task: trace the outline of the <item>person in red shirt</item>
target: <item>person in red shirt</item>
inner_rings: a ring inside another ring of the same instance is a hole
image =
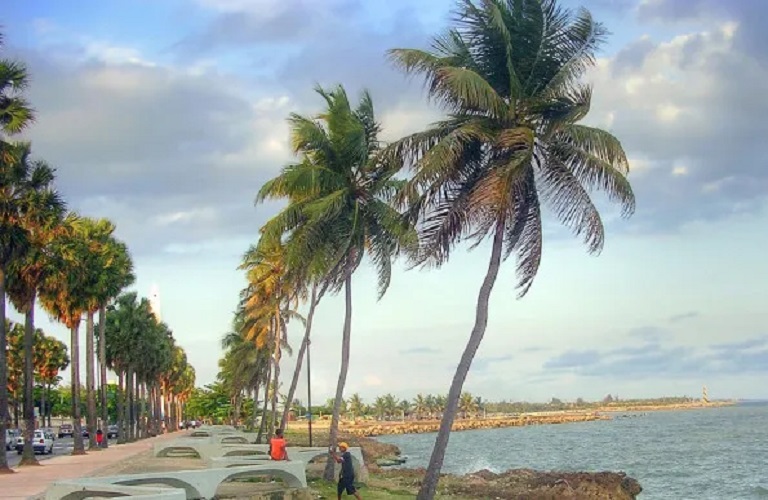
[[[272,460],[282,461],[283,460],[288,460],[288,457],[286,447],[286,441],[283,435],[283,429],[277,429],[274,437],[270,439],[269,448],[269,454]]]

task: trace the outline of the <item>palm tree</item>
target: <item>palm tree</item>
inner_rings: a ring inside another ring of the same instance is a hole
[[[462,414],[462,418],[467,418],[473,413],[477,411],[476,401],[472,394],[467,392],[463,392],[460,397],[459,408]]]
[[[355,420],[360,416],[364,414],[365,409],[365,405],[362,398],[358,393],[354,393],[349,399],[348,404],[348,408],[352,415]]]
[[[394,171],[385,170],[377,159],[380,146],[378,139],[379,126],[376,122],[370,95],[365,91],[356,109],[352,109],[345,90],[340,86],[330,91],[315,89],[326,102],[326,110],[312,119],[294,114],[289,118],[294,152],[300,155],[300,162],[286,166],[278,176],[263,186],[257,199],[288,198],[290,205],[263,227],[266,238],[278,239],[288,232],[285,248],[288,267],[299,267],[308,261],[324,262],[335,293],[343,287],[345,294],[345,314],[342,338],[341,363],[330,430],[330,446],[336,446],[341,405],[349,365],[352,307],[352,277],[366,253],[377,268],[379,297],[385,293],[391,279],[391,261],[401,247],[415,242],[415,235],[403,217],[387,203],[401,184],[393,179]],[[334,464],[329,460],[324,475],[326,480],[333,480]]]
[[[82,218],[78,226],[83,238],[88,242],[90,251],[84,254],[90,258],[86,266],[88,272],[86,288],[87,292],[86,343],[86,419],[89,436],[89,449],[98,450],[95,438],[97,424],[95,382],[94,318],[97,311],[103,311],[108,301],[115,297],[121,289],[133,282],[132,265],[126,246],[112,237],[116,226],[107,219],[98,219]],[[101,393],[102,403],[106,402],[106,368],[102,361],[102,388]],[[106,416],[106,404],[102,404],[102,414]],[[101,358],[102,342],[99,349]],[[108,422],[105,417],[104,426]]]
[[[83,444],[82,426],[80,410],[80,342],[79,329],[83,314],[87,309],[87,284],[89,270],[83,264],[89,260],[88,254],[90,250],[88,243],[78,229],[79,218],[72,214],[64,222],[68,229],[65,233],[56,237],[51,244],[52,249],[49,269],[46,273],[45,281],[40,288],[40,301],[44,309],[54,318],[65,325],[70,330],[70,351],[72,355],[71,377],[72,403],[72,423],[75,443],[72,452],[73,456],[86,454]]]
[[[99,277],[98,296],[99,300],[98,353],[100,372],[100,387],[101,417],[103,426],[108,425],[107,386],[106,329],[106,310],[108,303],[117,297],[121,291],[135,281],[132,259],[126,245],[109,234],[111,236],[105,241],[102,256],[103,260]],[[104,449],[108,447],[108,440],[104,439],[103,444]]]
[[[7,59],[0,59],[0,353],[5,353],[7,344],[6,318],[5,275],[7,266],[25,246],[26,239],[17,217],[19,211],[20,193],[16,190],[18,173],[11,165],[16,164],[13,160],[18,153],[12,145],[6,142],[5,136],[17,134],[33,121],[35,114],[23,96],[23,92],[27,87],[29,81],[25,64]],[[0,355],[0,435],[4,436],[9,418],[7,412],[8,405],[7,370],[7,361],[5,355]],[[8,465],[6,456],[0,453],[0,474],[12,472]],[[3,44],[3,37],[0,32],[0,49]]]
[[[94,248],[86,236],[82,221],[76,214],[69,214],[63,223],[64,230],[54,238],[50,245],[51,249],[44,281],[40,288],[39,297],[43,307],[52,317],[70,328],[71,370],[72,412],[74,440],[73,455],[85,454],[83,443],[80,401],[79,329],[83,314],[88,310],[92,283],[93,270],[89,265],[93,260]]]
[[[247,271],[248,286],[242,293],[242,302],[247,338],[256,342],[258,347],[262,347],[267,343],[272,349],[272,369],[274,388],[271,401],[272,415],[270,422],[270,435],[275,431],[276,417],[281,357],[283,348],[290,352],[287,335],[287,324],[290,319],[305,320],[295,311],[296,299],[295,280],[291,279],[285,260],[285,248],[277,239],[269,239],[250,249],[245,255],[240,268]]]
[[[427,398],[422,394],[418,394],[413,402],[413,410],[416,415],[416,418],[419,419],[423,418],[424,414],[429,411]]]
[[[407,399],[403,399],[398,405],[398,408],[402,413],[403,420],[405,420],[408,415],[410,414],[412,409],[411,404]]]
[[[401,197],[419,219],[421,242],[417,263],[439,265],[445,262],[454,246],[470,235],[476,242],[492,237],[491,258],[478,298],[475,323],[453,380],[428,471],[417,498],[433,498],[464,381],[485,332],[488,319],[488,302],[502,259],[514,253],[518,259],[519,297],[526,294],[538,270],[542,250],[541,201],[545,202],[565,225],[583,238],[591,253],[602,249],[604,232],[600,216],[589,195],[589,189],[603,189],[611,200],[620,203],[626,216],[634,210],[634,196],[627,180],[628,162],[619,141],[606,131],[578,124],[590,108],[591,88],[578,82],[584,71],[594,60],[594,54],[607,32],[584,8],[576,13],[558,6],[556,0],[485,0],[478,6],[471,0],[461,0],[454,28],[434,41],[432,52],[408,49],[393,49],[389,55],[407,73],[424,75],[430,97],[444,106],[450,116],[426,131],[411,135],[393,144],[389,152],[399,165],[414,166],[414,173]]]
[[[26,67],[23,63],[7,59],[0,59],[0,132],[4,135],[16,135],[34,121],[34,112],[22,94],[28,87],[29,79]],[[4,44],[4,37],[0,32],[0,49]]]
[[[28,143],[17,144],[18,151],[10,168],[16,170],[16,189],[24,194],[24,206],[20,212],[18,220],[26,234],[27,245],[25,251],[9,264],[7,271],[7,294],[17,310],[25,315],[24,356],[24,412],[25,426],[23,455],[20,465],[37,465],[32,442],[34,434],[35,424],[33,391],[34,387],[34,337],[35,333],[34,318],[35,299],[46,269],[50,243],[60,229],[65,207],[58,194],[52,187],[54,177],[53,170],[42,161],[32,161],[30,157],[31,149]]]

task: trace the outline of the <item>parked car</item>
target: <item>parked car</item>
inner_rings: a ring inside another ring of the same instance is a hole
[[[119,430],[117,425],[109,425],[107,429],[107,437],[108,439],[117,438],[119,434]]]
[[[39,430],[35,430],[33,438],[33,448],[35,453],[52,454],[54,441],[54,434]],[[18,454],[22,454],[24,445],[24,437],[20,435],[16,439],[16,445],[15,447]]]
[[[85,427],[83,427],[82,430],[82,436],[83,438],[87,438],[89,437],[89,433],[87,428]]]
[[[74,433],[74,430],[72,424],[62,424],[59,429],[58,436],[59,438],[68,437],[73,437]]]
[[[56,437],[56,433],[52,427],[44,427],[39,429],[47,433],[51,434],[55,441]]]
[[[5,445],[6,451],[9,451],[15,447],[16,439],[19,436],[20,432],[18,429],[6,429],[5,441]]]

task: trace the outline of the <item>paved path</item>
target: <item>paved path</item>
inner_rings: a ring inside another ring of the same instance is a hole
[[[105,450],[94,452],[79,456],[66,455],[54,457],[48,460],[42,461],[41,465],[14,469],[16,473],[8,475],[0,475],[0,498],[5,499],[18,499],[41,498],[50,484],[59,480],[86,477],[105,467],[113,465],[145,451],[152,449],[153,444],[161,440],[168,440],[177,438],[184,435],[184,431],[180,431],[123,445],[111,445]]]

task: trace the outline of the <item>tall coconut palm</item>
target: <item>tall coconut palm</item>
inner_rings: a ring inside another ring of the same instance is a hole
[[[24,97],[22,92],[27,88],[29,80],[25,64],[0,57],[0,353],[5,353],[7,344],[6,320],[5,274],[7,266],[25,245],[25,235],[17,220],[19,195],[15,188],[18,174],[11,166],[18,154],[15,147],[6,141],[6,136],[17,134],[34,120],[34,112]],[[6,358],[3,354],[0,358],[0,435],[4,436],[9,418],[8,414],[7,363]],[[0,474],[13,472],[8,466],[5,454],[0,454]],[[0,49],[3,45],[3,37],[0,32]]]
[[[427,130],[398,140],[389,150],[399,165],[413,166],[413,176],[401,197],[419,217],[421,244],[418,263],[438,265],[446,261],[455,245],[470,236],[478,243],[488,237],[492,238],[490,263],[478,296],[474,326],[454,377],[429,467],[418,498],[433,499],[464,381],[485,332],[488,319],[488,301],[503,259],[514,253],[517,258],[519,297],[526,294],[537,272],[541,258],[542,242],[541,203],[548,205],[557,217],[584,241],[592,254],[602,249],[604,233],[601,218],[588,192],[598,188],[621,205],[624,216],[633,212],[635,199],[626,177],[629,167],[619,140],[607,132],[577,123],[589,112],[591,88],[578,80],[594,59],[594,52],[605,39],[606,31],[585,9],[575,12],[559,7],[556,0],[461,0],[454,26],[444,35],[435,39],[432,52],[409,49],[393,49],[389,55],[406,73],[423,75],[430,98],[443,106],[450,115]]]
[[[28,243],[25,252],[14,260],[8,267],[7,276],[7,291],[11,301],[17,310],[25,315],[24,358],[24,414],[25,424],[23,457],[19,465],[38,465],[32,444],[35,426],[34,403],[33,393],[34,387],[34,336],[35,332],[34,315],[37,292],[44,278],[45,271],[49,266],[50,245],[57,233],[62,230],[62,221],[65,209],[64,203],[53,188],[54,172],[45,162],[30,160],[31,149],[28,144],[21,144],[17,161],[21,164],[11,167],[19,170],[19,174],[17,189],[26,193],[25,198],[25,205],[19,215]]]
[[[300,162],[286,166],[278,176],[263,186],[257,199],[287,198],[290,205],[263,227],[266,237],[279,238],[287,232],[286,259],[289,266],[298,266],[321,255],[320,261],[328,263],[329,278],[333,281],[333,291],[345,290],[345,313],[341,347],[341,364],[330,431],[330,446],[336,446],[340,411],[349,364],[352,310],[352,277],[366,253],[377,269],[380,298],[385,292],[391,279],[391,262],[401,246],[413,244],[415,237],[407,221],[387,203],[401,184],[393,179],[394,171],[385,170],[377,160],[380,145],[377,137],[380,128],[375,119],[372,98],[365,91],[358,106],[353,109],[342,86],[332,90],[316,89],[327,105],[325,111],[311,118],[293,114],[289,119],[294,153],[300,155]],[[333,461],[329,461],[323,477],[332,481],[334,474]]]
[[[304,320],[295,310],[297,303],[297,280],[293,278],[287,265],[285,248],[278,239],[262,240],[259,245],[250,248],[244,257],[240,268],[247,271],[248,286],[242,293],[245,334],[246,338],[255,341],[258,347],[263,347],[267,343],[272,349],[272,371],[274,388],[271,401],[272,415],[270,422],[270,436],[277,424],[276,414],[282,352],[284,348],[290,349],[287,336],[287,324],[291,319]],[[251,325],[258,328],[258,335],[248,330]]]

